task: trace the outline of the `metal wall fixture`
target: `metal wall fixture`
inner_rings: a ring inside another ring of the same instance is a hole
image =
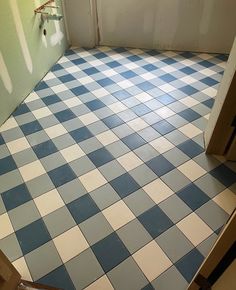
[[[49,0],[43,4],[42,5],[38,7],[34,10],[35,14],[39,13],[44,14],[48,14],[46,11],[45,13],[45,9],[48,8],[60,8],[57,6],[53,6],[49,4],[54,3],[55,3],[55,0]]]
[[[45,21],[49,22],[49,20],[58,21],[60,21],[63,17],[62,15],[54,14],[47,12],[47,9],[50,8],[58,9],[59,7],[60,6],[50,5],[51,3],[55,3],[55,0],[50,0],[46,2],[45,3],[34,10],[35,14],[41,14],[41,21],[39,27],[41,29],[43,28]],[[46,29],[43,30],[44,35],[46,35]]]

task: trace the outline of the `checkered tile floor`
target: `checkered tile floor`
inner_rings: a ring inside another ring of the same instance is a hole
[[[203,260],[235,205],[236,173],[236,163],[225,162],[222,158],[204,155],[203,132],[213,104],[218,84],[221,79],[227,57],[223,55],[147,51],[131,49],[100,47],[92,50],[69,50],[59,61],[0,129],[0,247],[26,278],[71,290],[78,289],[104,289],[131,290],[135,289],[181,290],[185,289]]]

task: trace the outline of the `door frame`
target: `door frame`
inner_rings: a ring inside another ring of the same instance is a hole
[[[230,53],[223,77],[219,86],[215,100],[206,129],[204,133],[205,146],[207,154],[211,154],[226,155],[227,159],[227,152],[230,146],[230,142],[235,141],[233,140],[235,129],[233,123],[235,119],[236,113],[236,100],[235,96],[236,86],[236,37]]]
[[[236,221],[236,209],[234,211],[228,220],[225,226],[222,230],[219,236],[210,252],[195,275],[189,286],[187,290],[212,289],[208,279],[209,277],[216,268],[221,262],[222,260],[233,246],[235,243]]]

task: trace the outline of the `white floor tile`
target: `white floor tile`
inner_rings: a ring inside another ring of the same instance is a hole
[[[190,123],[188,124],[187,124],[183,126],[178,129],[180,131],[189,138],[192,138],[202,133],[202,131],[198,128],[192,124]]]
[[[143,129],[149,126],[145,121],[140,118],[137,118],[128,122],[127,123],[134,131],[138,131]]]
[[[55,245],[58,251],[61,258],[64,263],[68,261],[78,255],[83,251],[89,247],[89,246],[86,240],[78,226],[76,226],[53,239]]]
[[[194,181],[205,174],[206,172],[206,170],[205,170],[194,161],[192,160],[190,160],[186,162],[178,167],[179,172],[180,171],[188,178],[192,181]]]
[[[60,152],[64,158],[67,162],[70,162],[79,158],[85,155],[85,154],[78,144],[75,144],[69,147],[67,147],[61,150]]]
[[[150,145],[161,154],[173,148],[174,146],[173,144],[164,137],[159,137],[161,138],[158,138],[150,142]]]
[[[118,229],[132,220],[136,218],[135,217],[134,215],[125,203],[121,200],[119,201],[107,208],[102,211],[103,215],[105,216],[107,220],[111,225],[114,230],[116,230]]]
[[[60,195],[56,189],[54,189],[34,199],[34,201],[42,217],[64,206],[65,205]]]
[[[24,181],[26,182],[39,176],[46,173],[45,169],[44,168],[39,160],[36,160],[36,161],[29,163],[19,168],[19,170],[21,174]]]
[[[192,243],[195,246],[199,245],[202,241],[209,237],[213,232],[211,228],[196,214],[192,213],[186,217],[176,224],[176,225]]]
[[[148,279],[150,281],[154,280],[157,277],[170,267],[172,264],[168,257],[166,255],[154,240],[148,244],[135,253],[134,252],[133,257],[136,262],[143,272]]]
[[[60,124],[56,125],[55,125],[45,129],[45,131],[47,134],[51,139],[62,135],[67,133],[66,129]]]
[[[140,159],[139,159],[137,155],[132,152],[128,152],[130,153],[125,154],[118,158],[117,157],[117,161],[127,170],[125,171],[129,171],[139,166],[139,165],[143,164],[143,161]]]
[[[27,149],[31,147],[29,143],[28,144],[28,140],[24,137],[17,139],[7,143],[6,144],[11,154],[14,154]]]
[[[213,200],[215,202],[224,210],[230,215],[231,215],[233,211],[236,207],[236,194],[229,189],[228,188],[226,189],[214,197]]]
[[[103,276],[97,280],[87,287],[86,286],[85,290],[114,290],[114,289],[111,283],[105,274],[104,276]]]
[[[7,213],[3,213],[5,214],[0,215],[0,239],[2,239],[11,234],[15,231],[14,230],[12,226],[11,222]]]
[[[92,112],[85,114],[79,117],[79,118],[82,122],[83,124],[87,126],[88,125],[93,123],[99,120],[97,116]]]
[[[104,132],[97,135],[96,138],[105,146],[119,140],[119,138],[110,130],[108,130]]]
[[[32,279],[29,269],[27,265],[24,257],[22,257],[16,260],[12,263],[13,265],[20,274],[23,277],[21,278],[28,281],[32,281]]]
[[[144,190],[156,204],[158,204],[167,198],[174,194],[174,193],[161,179],[157,179],[148,184],[143,187]]]
[[[90,192],[103,185],[107,183],[106,179],[103,176],[99,171],[98,169],[95,169],[79,177],[79,181],[80,180],[87,191]]]
[[[49,108],[45,107],[39,109],[32,111],[32,112],[36,119],[38,119],[50,116],[51,114],[52,116],[52,113]]]

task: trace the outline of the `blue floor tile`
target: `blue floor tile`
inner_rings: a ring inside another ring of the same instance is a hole
[[[1,134],[0,135],[0,145],[6,144],[5,143],[5,142]]]
[[[91,247],[95,255],[102,267],[105,273],[109,271],[120,263],[131,255],[123,243],[120,239],[118,235],[114,232],[102,240],[101,240]]]
[[[74,55],[74,51],[71,49],[67,49],[64,54],[66,56]]]
[[[187,95],[192,95],[198,92],[198,90],[193,87],[189,85],[187,85],[181,88],[179,89]]]
[[[137,74],[130,70],[122,73],[121,74],[125,79],[129,79],[137,76]]]
[[[210,199],[202,190],[195,185],[196,184],[191,183],[191,184],[184,188],[178,192],[177,193],[178,196],[194,211],[204,204],[205,203]]]
[[[69,165],[65,164],[65,165],[58,167],[48,172],[48,174],[52,181],[56,188],[68,182],[73,180],[73,179],[77,178],[77,177]]]
[[[77,142],[81,142],[90,138],[94,136],[93,135],[89,130],[89,129],[86,128],[88,127],[84,127],[77,129],[70,132],[70,134],[75,141]]]
[[[13,113],[12,115],[15,116],[17,116],[30,112],[30,110],[26,104],[21,104]]]
[[[193,110],[189,108],[185,110],[184,110],[179,113],[180,116],[190,122],[191,122],[201,117],[202,116]]]
[[[85,86],[81,85],[81,86],[76,87],[72,89],[71,88],[72,93],[76,96],[80,96],[81,95],[89,92],[89,91]]]
[[[214,233],[217,235],[219,235],[224,226],[224,225],[220,227],[216,230],[215,231]]]
[[[232,185],[232,184],[236,182],[236,173],[223,164],[210,171],[210,174],[217,179],[223,184],[228,187]]]
[[[21,125],[20,127],[23,132],[25,135],[29,135],[39,131],[43,129],[39,122],[36,119],[35,121]]]
[[[204,149],[199,145],[197,143],[190,139],[176,146],[179,148],[179,149],[191,158],[193,158],[202,153],[203,151],[204,153]]]
[[[202,102],[202,104],[206,105],[207,107],[211,109],[213,107],[214,103],[214,99],[209,99],[207,100]]]
[[[139,104],[139,105],[132,107],[132,111],[138,116],[142,116],[152,111],[151,110],[151,109],[146,106],[143,104]]]
[[[100,71],[95,68],[89,68],[87,69],[82,70],[88,75],[92,75],[97,73]]]
[[[105,104],[99,100],[92,100],[92,101],[85,103],[88,108],[92,111],[98,110],[99,109],[105,107]]]
[[[153,286],[149,283],[149,284],[142,288],[141,290],[155,290]]]
[[[209,86],[213,86],[219,83],[218,82],[218,81],[215,80],[209,77],[208,77],[201,79],[201,82]]]
[[[62,101],[61,100],[57,95],[49,95],[49,96],[42,98],[42,101],[48,106]]]
[[[58,150],[54,143],[50,140],[49,140],[47,141],[46,141],[37,145],[33,146],[33,149],[38,158],[42,158],[49,155],[54,153],[58,151]]]
[[[56,64],[52,66],[51,71],[53,72],[64,69],[62,65],[58,64]]]
[[[148,81],[144,81],[146,82],[143,82],[137,85],[139,88],[146,92],[147,91],[152,89],[156,87],[155,86],[149,82]]]
[[[54,114],[55,116],[61,123],[72,119],[77,117],[76,116],[70,109],[69,109],[65,109],[67,110],[64,110]]]
[[[79,58],[72,60],[72,64],[73,63],[76,65],[78,65],[86,63],[86,62],[87,61],[82,58]]]
[[[133,62],[135,62],[140,60],[142,59],[138,56],[135,55],[129,56],[126,58]]]
[[[71,81],[76,80],[75,77],[74,77],[70,74],[66,74],[68,75],[64,75],[60,77],[59,78],[62,83],[70,82]]]
[[[154,239],[165,231],[173,225],[173,223],[165,213],[156,205],[145,212],[138,217],[138,219],[142,224],[148,232]]]
[[[15,187],[9,190],[2,193],[2,199],[7,210],[8,211],[17,207],[31,200],[32,198],[30,194],[28,189],[25,184],[21,184],[21,185]]]
[[[148,65],[145,65],[141,68],[143,68],[149,72],[150,72],[154,71],[158,69],[158,67],[151,64],[146,64]]]
[[[127,51],[127,49],[123,47],[115,47],[114,50],[115,52],[122,53]]]
[[[136,133],[134,133],[121,139],[123,143],[124,142],[129,148],[129,149],[134,150],[143,145],[146,144],[146,141],[142,138]]]
[[[119,100],[121,101],[126,99],[130,97],[132,95],[125,90],[120,90],[113,93],[114,98],[115,97]]]
[[[87,194],[75,200],[68,204],[67,205],[68,208],[70,212],[77,224],[79,224],[84,221],[98,213],[100,210],[89,194]]]
[[[164,95],[156,97],[156,99],[162,103],[162,104],[167,105],[172,103],[176,101],[175,99],[167,94],[164,94]]]
[[[104,53],[100,52],[93,55],[93,56],[97,58],[98,59],[106,58],[108,56]]]
[[[156,123],[152,125],[153,128],[162,135],[168,134],[169,133],[173,131],[174,129],[175,131],[175,127],[168,122],[164,120],[161,121]]]
[[[188,58],[189,59],[195,56],[195,54],[191,52],[187,51],[185,52],[180,53],[181,56],[185,58]]]
[[[109,78],[103,78],[105,79],[98,80],[97,83],[102,87],[104,87],[114,84],[115,82]]]
[[[40,82],[36,85],[36,86],[34,90],[37,91],[38,91],[49,88],[47,84],[45,83],[47,82],[42,81]]]
[[[123,198],[129,195],[140,188],[140,187],[136,181],[131,177],[129,173],[126,173],[114,179],[110,182],[111,186],[114,188],[121,198]]]
[[[116,115],[112,115],[112,116],[107,117],[103,119],[102,120],[106,126],[110,128],[111,129],[123,124],[124,122],[123,120]]]
[[[4,174],[16,169],[17,167],[15,162],[13,158],[11,157],[13,156],[7,156],[7,157],[0,159],[0,175]]]
[[[163,59],[162,61],[167,64],[170,65],[171,65],[177,62],[175,59],[171,58],[165,58],[167,59]]]
[[[161,155],[158,156],[153,158],[146,163],[148,167],[152,169],[153,172],[157,174],[159,177],[167,173],[173,169],[175,168],[172,163],[169,162],[166,158]]]
[[[179,70],[187,75],[190,75],[197,72],[195,71],[197,70],[190,68],[192,67],[185,67]]]
[[[112,61],[105,64],[111,68],[115,68],[120,66],[122,65],[118,62],[116,61]]]
[[[219,59],[222,61],[226,62],[228,59],[229,55],[227,54],[220,54],[215,57]]]
[[[21,248],[24,255],[28,253],[41,246],[50,240],[51,240],[51,237],[42,219],[40,219],[32,223],[17,231],[16,230],[16,235]]]
[[[62,265],[38,280],[36,282],[41,284],[50,286],[54,287],[58,287],[59,289],[70,290],[76,290],[66,269],[64,265]]]
[[[204,60],[198,63],[198,64],[203,66],[207,68],[212,67],[214,64],[213,63],[206,60]]]
[[[112,161],[114,158],[108,150],[103,147],[104,148],[99,149],[88,154],[89,159],[93,162],[96,167],[99,167],[103,165],[108,162]]]
[[[165,74],[161,76],[160,75],[160,79],[161,79],[166,82],[168,83],[173,81],[177,79],[172,75],[167,73],[168,74]]]
[[[146,54],[153,56],[156,56],[160,54],[161,52],[158,51],[154,49],[150,49],[152,50],[148,50],[147,49]]]
[[[202,262],[203,262],[204,258],[200,252],[196,249],[194,249],[191,251],[178,261],[175,265],[176,267],[187,281],[190,283],[192,279],[197,271]]]

